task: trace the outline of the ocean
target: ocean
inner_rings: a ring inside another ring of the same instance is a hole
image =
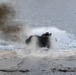
[[[3,75],[27,75],[25,74],[32,75],[76,75],[76,7],[76,0],[0,0],[0,3],[5,3],[6,1],[7,5],[9,2],[13,4],[14,8],[16,11],[16,16],[13,21],[12,21],[9,16],[8,18],[7,24],[12,25],[19,24],[24,26],[25,27],[22,33],[16,38],[20,38],[20,40],[18,39],[14,39],[16,36],[13,37],[13,35],[6,35],[0,31],[0,74]],[[50,43],[51,41],[51,46],[49,49],[45,47],[42,48],[38,47],[37,42],[37,38],[33,38],[30,44],[27,45],[24,41],[32,35],[37,35],[39,36],[47,32],[52,33],[52,34],[49,39]],[[13,40],[15,41],[11,41],[11,39]],[[12,15],[8,15],[10,16]],[[1,21],[1,17],[0,19]]]
[[[12,2],[15,5],[15,9],[17,10],[17,16],[19,20],[19,21],[24,22],[25,22],[25,25],[29,26],[28,29],[30,29],[30,32],[27,32],[29,36],[32,35],[40,35],[46,32],[52,33],[52,37],[50,37],[51,43],[52,48],[51,49],[43,48],[37,48],[35,44],[36,43],[31,44],[30,46],[25,44],[26,43],[11,43],[7,41],[3,40],[0,40],[0,50],[3,51],[1,50],[9,51],[13,50],[16,51],[17,54],[22,56],[24,57],[29,55],[35,56],[33,55],[38,56],[48,56],[52,55],[53,56],[58,55],[56,56],[60,55],[63,56],[67,55],[66,53],[67,51],[69,56],[74,55],[75,55],[76,47],[76,24],[75,26],[76,22],[76,11],[75,6],[76,8],[76,0],[71,1],[71,0],[68,1],[64,0],[40,0],[42,1],[38,0],[16,0]],[[10,1],[8,0],[4,0],[5,2]],[[35,41],[34,38],[33,41]]]

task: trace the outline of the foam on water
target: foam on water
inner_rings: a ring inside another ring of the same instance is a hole
[[[1,40],[0,43],[0,50],[12,50],[16,51],[16,52],[20,57],[33,56],[44,57],[45,56],[54,57],[69,56],[74,56],[76,53],[76,41],[75,36],[65,31],[63,31],[57,28],[53,27],[44,27],[40,28],[31,28],[31,32],[29,36],[28,37],[31,35],[40,35],[46,32],[52,33],[52,37],[50,37],[51,45],[52,48],[51,49],[43,48],[39,48],[36,43],[37,39],[35,38],[32,39],[32,43],[29,45],[24,44],[20,43],[19,44],[17,43],[12,43],[4,41]],[[67,53],[68,51],[68,55]]]
[[[57,28],[53,27],[49,27],[45,28],[47,27],[44,27],[40,28],[32,28],[31,31],[30,35],[40,35],[46,32],[52,33],[52,37],[50,37],[51,45],[52,48],[51,49],[43,48],[39,48],[36,43],[37,41],[37,39],[35,38],[32,39],[32,43],[28,44],[30,45],[25,45],[25,47],[22,51],[22,49],[17,50],[18,55],[21,55],[22,57],[31,56],[35,56],[42,57],[46,56],[53,57],[60,57],[71,56],[75,56],[76,54],[76,41],[75,36],[65,31],[63,31]]]
[[[50,45],[52,45],[52,49],[56,50],[59,49],[65,49],[63,50],[68,49],[76,48],[76,41],[75,36],[65,31],[63,31],[57,28],[53,27],[43,27],[41,28],[34,28],[32,31],[31,35],[40,35],[46,32],[52,33],[52,35],[51,39],[50,39],[52,44]]]

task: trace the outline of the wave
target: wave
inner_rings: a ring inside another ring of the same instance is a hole
[[[46,32],[52,33],[52,37],[50,39],[52,48],[50,49],[44,48],[40,48],[36,46],[36,43],[32,42],[32,44],[28,45],[27,45],[24,43],[18,43],[20,44],[16,43],[13,43],[7,42],[3,40],[0,41],[0,50],[3,51],[1,50],[6,51],[7,51],[7,52],[12,50],[13,51],[17,53],[17,55],[22,57],[31,56],[31,55],[34,56],[40,56],[38,57],[42,56],[41,57],[45,56],[54,57],[59,57],[63,56],[61,57],[66,56],[75,56],[76,52],[76,39],[74,35],[67,32],[65,30],[63,31],[55,27],[41,27],[37,28],[31,28],[30,33],[27,34],[30,34],[28,37],[31,35],[40,35]],[[32,41],[35,41],[35,39],[32,39]]]
[[[52,33],[52,36],[50,40],[51,40],[52,45],[52,49],[56,50],[57,49],[65,49],[63,50],[68,49],[76,48],[76,39],[74,35],[69,33],[64,30],[63,31],[57,28],[53,27],[43,27],[41,28],[34,28],[32,31],[31,35],[40,35],[46,32]]]

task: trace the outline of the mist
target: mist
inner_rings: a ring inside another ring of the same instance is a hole
[[[24,41],[26,37],[25,37],[28,33],[29,32],[29,28],[26,24],[25,22],[19,20],[17,16],[15,15],[17,14],[15,8],[14,10],[15,6],[14,8],[13,4],[9,3],[0,3],[0,12],[1,10],[0,15],[0,36],[1,34],[0,39],[2,39],[6,41],[19,42],[23,42]]]

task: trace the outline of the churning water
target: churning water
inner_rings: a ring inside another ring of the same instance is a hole
[[[39,48],[37,45],[36,40],[38,39],[34,38],[32,39],[32,43],[28,45],[27,45],[24,43],[18,43],[20,44],[16,43],[12,43],[2,40],[0,40],[0,48],[1,52],[3,50],[8,50],[6,51],[11,50],[13,50],[17,52],[19,56],[20,55],[24,57],[29,55],[36,56],[51,56],[49,55],[53,56],[57,56],[56,57],[60,55],[65,56],[66,55],[75,55],[76,51],[76,39],[74,35],[69,33],[66,31],[65,30],[63,31],[57,28],[53,27],[35,27],[33,28],[29,28],[31,29],[29,33],[27,34],[30,34],[28,37],[31,35],[40,35],[46,32],[52,33],[52,36],[50,38],[51,44],[51,48],[50,49],[44,48]],[[67,53],[68,51],[68,54]]]
[[[29,45],[24,44],[26,43],[18,43],[20,42],[12,43],[4,40],[0,40],[0,48],[1,52],[3,50],[9,51],[7,50],[12,50],[16,51],[19,55],[26,56],[30,55],[35,56],[57,56],[61,55],[59,56],[71,55],[75,55],[76,53],[76,36],[75,36],[71,33],[69,33],[73,31],[75,34],[75,28],[76,20],[75,22],[76,9],[74,8],[76,5],[74,1],[76,0],[74,0],[72,3],[69,1],[68,0],[66,4],[66,0],[65,1],[61,1],[54,2],[49,0],[46,3],[46,0],[43,0],[40,2],[32,0],[31,1],[23,0],[23,2],[20,0],[18,1],[20,1],[18,5],[19,6],[18,8],[19,12],[18,12],[20,17],[21,15],[21,20],[23,19],[27,21],[28,20],[33,20],[32,22],[28,22],[30,26],[31,24],[33,27],[32,26],[29,30],[29,27],[27,27],[27,36],[29,37],[31,35],[40,35],[46,32],[52,33],[52,36],[50,38],[51,44],[51,48],[49,49],[45,48],[41,48],[37,47],[36,40],[38,39],[34,38],[32,39],[32,43]],[[33,24],[38,26],[38,27],[35,27],[34,28]],[[50,27],[50,25],[54,25],[55,27]],[[69,28],[70,31],[67,32],[67,29]],[[41,27],[38,25],[42,25],[44,27]],[[36,8],[34,7],[38,7],[38,9]],[[57,29],[57,26],[60,27],[58,28]],[[65,30],[60,30],[62,29],[63,29]],[[63,2],[64,2],[64,6],[63,3]],[[73,15],[71,16],[68,15]],[[3,0],[5,1],[7,0]],[[63,11],[64,9],[64,13]],[[67,26],[68,28],[66,28]],[[26,35],[25,33],[24,35]],[[59,28],[62,28],[60,29]],[[71,29],[72,28],[74,29]]]

